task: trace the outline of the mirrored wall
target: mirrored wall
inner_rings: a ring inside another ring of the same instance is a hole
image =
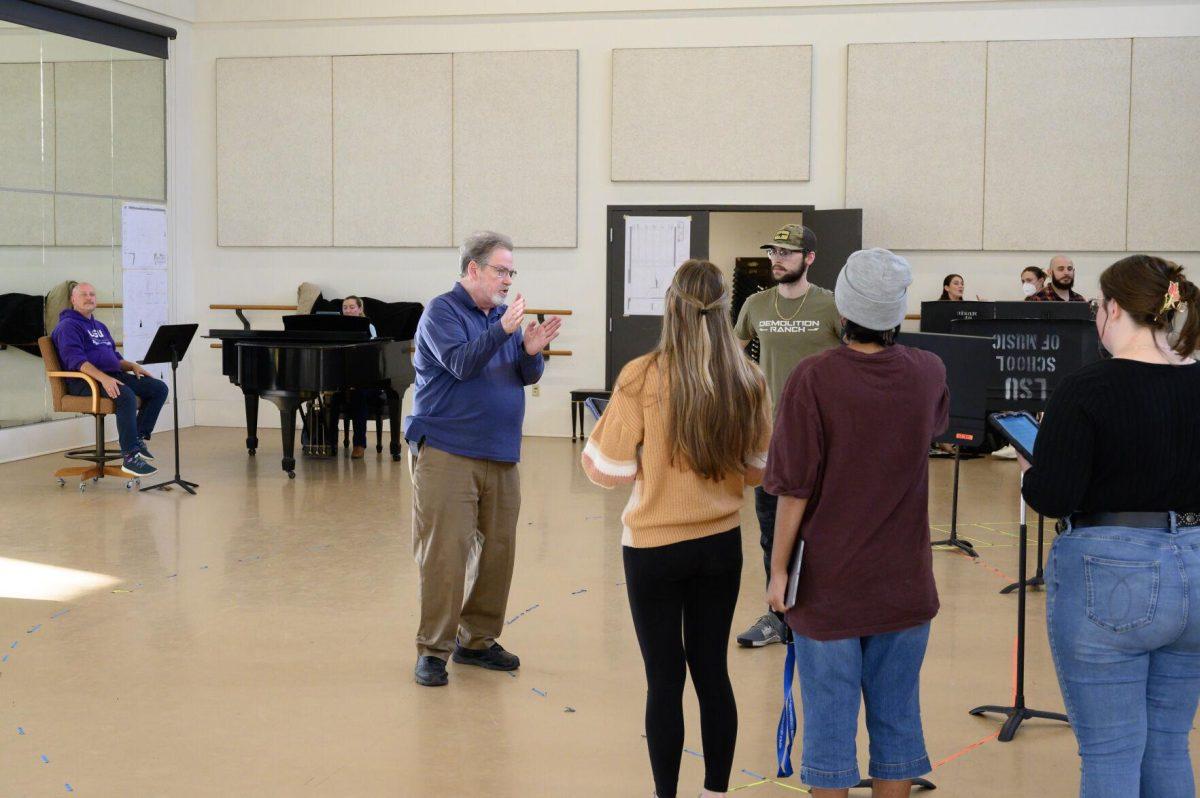
[[[156,58],[46,32],[0,23],[0,428],[57,419],[36,340],[51,333],[61,311],[70,305],[68,286],[74,281],[94,284],[100,303],[95,315],[108,326],[117,342],[123,341],[121,216],[124,203],[166,205],[165,97],[165,62]]]

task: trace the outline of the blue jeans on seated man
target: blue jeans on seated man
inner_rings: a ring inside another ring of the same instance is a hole
[[[795,633],[793,642],[800,682],[803,718],[801,782],[822,789],[846,789],[860,782],[856,743],[859,707],[865,699],[870,758],[868,772],[872,778],[895,781],[914,779],[932,771],[922,731],[919,695],[919,678],[931,628],[928,623],[895,632],[821,642]]]
[[[152,377],[139,378],[128,372],[108,374],[122,383],[119,396],[114,400],[116,420],[121,452],[128,456],[137,453],[142,440],[149,439],[169,392],[168,386],[162,381]],[[67,390],[72,396],[91,396],[91,390],[83,379],[68,380]],[[139,397],[142,401],[142,408],[136,407]],[[102,399],[107,397],[100,385]]]
[[[1052,546],[1046,571],[1048,633],[1067,713],[1082,756],[1081,793],[1082,798],[1193,798],[1197,795],[1187,742],[1200,699],[1200,526],[1145,529],[1122,527],[1072,527],[1068,524]]]

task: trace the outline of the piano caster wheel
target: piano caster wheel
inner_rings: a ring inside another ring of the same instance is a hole
[[[132,491],[134,487],[134,480],[129,480],[125,482],[125,487],[127,491]]]
[[[295,472],[293,471],[289,471],[288,474],[288,478],[290,479],[294,479],[295,477]]]
[[[86,487],[87,483],[85,482],[80,482],[79,487],[79,491],[81,494],[86,492]]]
[[[58,479],[57,477],[57,483],[60,488],[66,487],[65,486],[66,482],[64,478],[59,477]]]
[[[382,453],[383,449],[382,445],[377,445],[375,448],[377,453]]]
[[[397,453],[393,453],[391,456],[393,462],[397,462],[401,461],[401,455]]]
[[[256,449],[250,448],[252,449],[248,449],[248,455],[253,458],[256,454]]]

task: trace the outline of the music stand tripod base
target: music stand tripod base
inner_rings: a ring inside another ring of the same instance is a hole
[[[961,447],[955,444],[954,471],[954,478],[952,498],[952,516],[950,537],[944,540],[931,542],[931,546],[947,546],[955,548],[972,558],[979,558],[978,554],[970,541],[957,537],[957,513],[961,456]]]
[[[931,791],[937,789],[936,785],[926,779],[920,778],[915,778],[911,780],[913,788]],[[873,779],[869,778],[861,780],[853,789],[868,788],[873,788]]]

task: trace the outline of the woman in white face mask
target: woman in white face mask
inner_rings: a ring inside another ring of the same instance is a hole
[[[1024,297],[1027,301],[1035,294],[1043,290],[1046,277],[1045,271],[1035,266],[1031,266],[1024,269],[1021,274],[1021,286]]]

